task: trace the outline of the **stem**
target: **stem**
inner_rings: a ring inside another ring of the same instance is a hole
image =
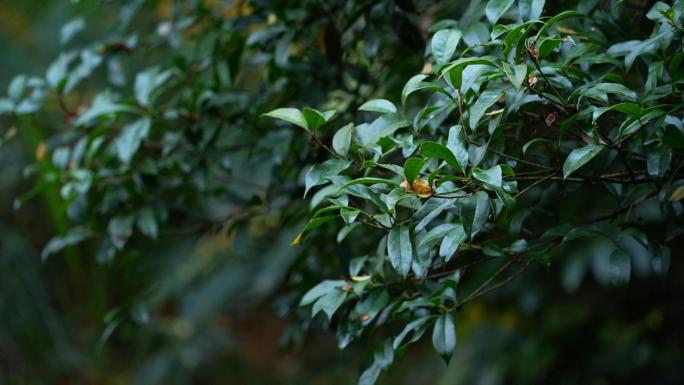
[[[510,266],[513,264],[513,260],[509,260],[503,265],[491,276],[482,284],[462,301],[460,304],[466,303],[477,297],[481,296],[487,286]]]
[[[534,65],[537,70],[554,93],[564,105],[569,105],[568,101],[564,98],[550,81],[546,75],[541,69],[540,64],[538,58],[535,57],[531,55],[529,55],[531,58]],[[563,111],[567,113],[564,108]]]
[[[517,194],[516,194],[514,198],[517,198],[537,185],[545,181],[550,179],[556,175],[555,171],[554,173],[548,175],[532,183],[524,189]]]
[[[507,284],[522,273],[530,264],[529,260],[517,271],[502,281],[490,287],[481,289],[476,295],[472,295],[457,304],[454,308],[458,308],[469,302],[482,296]],[[495,277],[493,275],[492,279]]]

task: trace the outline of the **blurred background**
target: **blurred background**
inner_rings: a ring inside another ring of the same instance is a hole
[[[35,179],[24,169],[36,161],[38,145],[49,135],[48,129],[16,132],[10,120],[2,119],[7,139],[0,149],[0,384],[352,384],[370,360],[373,346],[362,343],[338,351],[335,335],[320,328],[311,328],[288,308],[300,293],[292,290],[293,266],[308,263],[301,250],[288,246],[298,229],[290,223],[265,243],[238,234],[231,238],[219,231],[191,231],[168,234],[162,242],[142,241],[135,246],[139,252],[118,257],[112,264],[97,263],[92,247],[70,248],[43,261],[41,251],[54,234],[63,234],[70,227],[57,191],[48,190],[18,206],[14,200],[32,189]],[[380,384],[506,384],[510,383],[603,384],[684,384],[684,317],[682,269],[677,246],[673,247],[672,266],[667,277],[648,276],[632,280],[626,289],[608,288],[603,256],[593,248],[578,243],[564,252],[569,256],[548,268],[535,267],[507,287],[465,307],[459,315],[457,352],[447,367],[426,341],[408,353],[389,374],[381,375]],[[17,73],[41,76],[61,51],[58,34],[62,26],[79,15],[88,25],[75,39],[83,43],[101,38],[116,21],[123,1],[0,0],[0,89],[5,89]],[[167,15],[171,1],[151,2],[135,23],[153,26]],[[421,69],[422,61],[405,60],[404,80]],[[464,13],[468,2],[456,2],[440,12]],[[401,80],[384,86],[397,94]],[[399,33],[394,46],[403,45]]]

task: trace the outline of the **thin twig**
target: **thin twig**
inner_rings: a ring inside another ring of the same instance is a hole
[[[631,203],[616,210],[610,213],[587,220],[580,223],[586,224],[597,222],[614,218],[625,212],[629,211],[633,207],[650,199],[658,194],[660,190],[656,189],[655,190],[635,200]]]
[[[532,183],[517,194],[513,198],[517,198],[537,185],[553,177],[557,173],[552,173]]]
[[[458,308],[469,302],[482,296],[507,284],[522,273],[530,264],[529,260],[517,271],[502,281],[487,288],[483,289],[476,295],[472,295],[457,304],[454,308]]]
[[[501,274],[512,264],[513,264],[513,260],[509,260],[503,265],[491,276],[481,285],[469,295],[466,298],[462,303],[465,303],[479,296],[482,291],[495,279]]]

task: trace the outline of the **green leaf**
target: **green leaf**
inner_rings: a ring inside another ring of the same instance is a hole
[[[428,232],[421,240],[418,247],[419,249],[426,247],[430,248],[441,240],[449,233],[455,231],[460,227],[462,230],[462,225],[459,223],[445,223],[435,227]]]
[[[428,141],[422,144],[420,148],[420,154],[427,158],[435,158],[443,160],[450,166],[454,168],[457,172],[463,172],[463,170],[455,155],[450,149],[443,145],[435,142]]]
[[[616,249],[610,256],[610,262],[609,275],[611,283],[616,286],[624,286],[629,282],[631,271],[631,264],[629,255],[624,251],[620,249]]]
[[[500,165],[496,165],[486,170],[482,170],[478,168],[475,168],[471,171],[474,178],[480,181],[484,184],[495,189],[499,189],[502,188],[503,179],[502,176],[502,170]]]
[[[317,130],[319,128],[328,122],[331,117],[336,113],[332,111],[321,112],[311,108],[305,107],[302,113],[309,129],[313,131]]]
[[[425,162],[422,158],[413,157],[406,159],[404,166],[404,175],[407,182],[413,183],[423,167]]]
[[[394,134],[398,129],[410,126],[411,122],[400,115],[401,114],[391,113],[380,116],[370,124],[362,124],[355,127],[355,130],[361,145],[368,146],[376,144],[380,139]]]
[[[390,230],[387,242],[387,250],[390,261],[393,267],[400,275],[405,277],[410,270],[413,256],[411,240],[410,241],[409,227],[406,225],[399,225]]]
[[[412,77],[405,85],[402,91],[401,95],[402,105],[405,105],[407,97],[412,93],[421,88],[421,84],[428,76],[423,74],[419,74]]]
[[[668,272],[671,261],[671,252],[669,247],[665,246],[659,246],[655,251],[653,255],[652,263],[652,268],[654,273],[660,276],[663,276]]]
[[[584,165],[597,155],[605,146],[594,144],[589,144],[587,146],[575,149],[569,154],[564,163],[563,168],[563,175],[565,179],[571,174]]]
[[[115,140],[115,146],[119,160],[125,164],[129,164],[144,139],[148,137],[151,125],[151,121],[149,117],[144,117],[124,127],[122,134]]]
[[[131,112],[135,110],[128,106],[116,103],[112,99],[111,95],[106,92],[97,95],[94,99],[91,107],[86,110],[75,120],[74,124],[77,126],[83,125],[99,117],[113,114],[121,112]]]
[[[352,137],[352,132],[354,128],[353,123],[349,123],[343,127],[338,130],[335,134],[332,141],[332,146],[334,151],[341,156],[346,158],[348,154],[351,145]]]
[[[41,258],[44,260],[50,255],[58,252],[67,247],[80,243],[90,237],[90,232],[86,229],[80,227],[76,227],[63,236],[57,236],[50,239],[50,240],[43,249],[41,253]]]
[[[313,218],[309,221],[305,227],[299,234],[296,243],[294,240],[292,244],[298,244],[300,241],[302,236],[307,233],[331,221],[335,220],[339,218],[337,215],[329,215],[327,216],[318,216]],[[319,214],[321,210],[318,211],[317,214]],[[321,209],[324,210],[326,209]]]
[[[440,315],[436,322],[433,329],[432,340],[434,348],[437,352],[445,361],[448,364],[455,348],[456,344],[456,333],[453,316],[448,313]]]
[[[381,184],[385,184],[396,187],[399,187],[399,184],[392,180],[383,178],[371,177],[361,177],[363,178],[358,178],[351,181],[342,186],[339,190],[343,190],[348,187],[359,184],[370,185]]]
[[[383,113],[396,113],[397,110],[394,104],[388,100],[384,99],[374,99],[366,102],[359,107],[359,110],[364,111],[376,112]]]
[[[309,131],[309,127],[307,121],[305,117],[301,111],[295,108],[280,108],[261,115],[265,116],[283,120],[296,125]]]
[[[502,94],[502,90],[486,90],[481,93],[476,102],[470,107],[469,126],[471,130],[475,130],[482,117],[488,109],[494,105],[498,101]]]
[[[153,67],[140,72],[136,75],[134,89],[136,99],[141,106],[148,108],[152,101],[152,94],[171,77],[172,73],[171,71],[160,72],[159,67]]]
[[[420,337],[422,334],[421,330],[424,331],[424,326],[432,317],[428,316],[424,316],[413,321],[407,324],[401,332],[395,338],[392,345],[395,350],[399,348],[409,333],[415,332],[414,337],[411,342],[417,340],[416,336]]]
[[[380,163],[381,164],[376,164],[377,166],[388,170],[399,176],[404,177],[404,171],[403,167],[397,165]]]
[[[375,362],[363,372],[359,378],[357,385],[374,385],[376,382],[381,370],[382,369],[380,365]]]
[[[461,219],[466,233],[469,237],[471,239],[479,232],[487,221],[489,214],[490,207],[489,206],[489,196],[484,191],[478,191],[478,192],[462,199],[461,214]]]
[[[456,51],[459,42],[462,36],[461,31],[454,29],[446,29],[436,32],[431,41],[431,50],[436,63],[439,65],[443,65],[449,61]]]
[[[60,32],[60,43],[65,44],[69,42],[74,36],[85,28],[85,21],[82,17],[78,17],[71,20],[62,26]]]
[[[514,66],[509,65],[508,63],[504,63],[503,66],[506,75],[511,83],[512,83],[516,90],[520,89],[526,77],[527,73],[527,64],[518,64]]]
[[[486,6],[485,10],[485,14],[490,24],[494,25],[506,12],[515,2],[514,0],[489,0]]]
[[[156,239],[158,235],[158,224],[154,215],[153,210],[149,207],[145,207],[139,211],[137,216],[136,223],[137,227],[141,233],[151,238]]]
[[[356,308],[358,314],[363,315],[361,316],[367,315],[367,319],[362,321],[366,325],[370,324],[375,318],[387,305],[391,299],[390,295],[385,289],[379,289],[371,292],[363,301],[359,302]]]
[[[654,176],[660,176],[665,175],[670,166],[671,161],[672,157],[672,149],[666,145],[663,144],[651,149],[647,152],[647,170],[649,175]]]
[[[581,13],[576,11],[565,11],[553,17],[541,27],[536,36],[535,40],[538,41],[541,36],[552,26],[558,22],[571,17],[585,16]]]
[[[489,41],[490,37],[489,29],[485,23],[477,21],[470,23],[468,27],[463,31],[463,40],[467,46],[471,47],[484,44]]]
[[[637,118],[630,118],[626,120],[620,125],[619,130],[619,136],[623,138],[635,132],[646,125],[650,121],[663,115],[664,111],[657,109],[652,109]],[[666,131],[664,139],[668,137],[667,129]]]
[[[49,86],[61,92],[66,84],[69,67],[76,58],[76,52],[61,53],[56,60],[48,67],[46,74],[46,80]]]
[[[454,204],[455,199],[439,198],[435,198],[433,197],[424,204],[415,214],[414,219],[419,220],[415,227],[415,232],[420,232],[432,221],[438,217],[442,212]]]
[[[316,300],[312,307],[311,317],[313,318],[317,314],[322,310],[326,315],[329,321],[330,320],[339,307],[342,305],[347,296],[347,292],[344,291],[338,288],[331,290]]]
[[[467,236],[463,225],[459,223],[450,232],[446,234],[440,246],[439,256],[445,259],[445,262],[448,262],[456,252],[461,243],[466,240]]]
[[[449,131],[447,143],[447,148],[451,151],[455,158],[460,168],[458,170],[464,173],[467,169],[469,157],[467,149],[467,144],[465,134],[463,128],[459,125],[455,125],[450,128]]]
[[[482,65],[491,66],[497,68],[496,62],[499,61],[496,57],[488,56],[483,57],[472,57],[459,59],[441,70],[441,75],[443,76],[448,75],[449,80],[455,88],[460,88],[462,81],[463,71],[467,66],[474,65]]]
[[[520,16],[523,21],[534,20],[538,19],[541,15],[543,11],[545,0],[519,0],[518,2],[519,12]]]
[[[324,280],[309,290],[302,298],[299,303],[299,306],[306,306],[311,304],[315,302],[316,300],[334,290],[342,291],[340,289],[347,283],[342,280]]]
[[[384,369],[389,369],[394,359],[394,350],[391,341],[387,340],[382,348],[375,351],[374,356],[375,363]]]
[[[616,83],[599,83],[590,87],[581,89],[578,92],[580,95],[602,101],[606,103],[608,102],[607,94],[613,94],[623,99],[631,101],[635,101],[637,97],[636,92],[627,88],[624,85]]]
[[[305,179],[305,191],[304,196],[306,196],[310,188],[323,184],[330,178],[337,175],[350,166],[351,162],[338,159],[329,159],[323,163],[312,166],[307,173]]]
[[[601,116],[605,113],[612,110],[620,111],[633,117],[638,118],[645,114],[644,110],[637,104],[629,102],[624,102],[616,104],[606,107],[597,107],[593,110],[592,115],[592,123],[596,123]]]
[[[9,99],[14,100],[12,101],[19,102],[22,98],[24,93],[27,86],[27,77],[24,75],[18,75],[12,79],[8,86],[8,91],[7,89]]]
[[[548,139],[544,138],[534,138],[523,145],[522,150],[523,154],[526,154],[530,146],[536,143],[549,143],[553,144],[554,142]]]
[[[121,215],[113,217],[109,222],[107,228],[112,245],[119,250],[123,249],[128,239],[132,234],[132,229],[134,221],[134,215]]]
[[[563,40],[559,38],[553,37],[545,37],[538,45],[538,58],[541,59],[546,58],[550,54],[557,48],[559,47]]]

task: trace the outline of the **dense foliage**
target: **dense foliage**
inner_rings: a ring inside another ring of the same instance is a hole
[[[548,264],[582,246],[586,254],[598,249],[606,270],[599,278],[614,285],[627,285],[631,275],[665,274],[671,260],[667,243],[681,234],[682,156],[684,129],[681,116],[682,100],[678,85],[684,73],[681,26],[683,2],[671,6],[658,2],[645,14],[655,25],[645,40],[626,40],[607,27],[617,22],[610,8],[580,4],[579,11],[566,11],[540,21],[544,1],[521,1],[516,9],[511,1],[489,1],[484,8],[469,12],[469,26],[446,18],[432,26],[428,70],[409,79],[401,92],[399,107],[387,99],[370,99],[358,109],[380,115],[372,120],[343,126],[334,134],[328,160],[310,167],[305,177],[305,194],[315,186],[324,185],[312,198],[314,207],[325,201],[296,240],[328,222],[339,223],[338,242],[364,231],[364,241],[355,241],[347,279],[322,281],[302,298],[300,306],[312,305],[312,315],[342,313],[336,327],[342,348],[369,327],[384,329],[387,322],[402,322],[406,327],[386,341],[359,383],[373,383],[380,370],[391,366],[393,352],[415,341],[430,329],[435,350],[448,361],[456,345],[454,314],[470,301],[510,281],[532,263]],[[313,136],[331,114],[283,107],[267,114],[298,125]],[[474,289],[462,291],[460,283],[477,264],[498,260],[499,268]],[[500,24],[505,20],[518,20],[516,24]]]
[[[72,277],[78,276],[78,263],[69,246],[80,245],[88,258],[135,273],[125,298],[108,312],[99,344],[103,346],[127,324],[144,325],[167,310],[176,283],[203,281],[206,285],[176,301],[180,315],[199,331],[211,323],[210,314],[226,307],[238,313],[270,297],[291,323],[282,336],[285,345],[301,344],[311,327],[334,328],[340,349],[369,341],[371,358],[358,383],[371,384],[416,342],[426,338],[447,363],[457,347],[457,329],[476,299],[523,279],[528,288],[508,294],[530,313],[544,307],[533,294],[559,265],[564,290],[578,289],[588,269],[604,287],[626,287],[634,275],[643,281],[667,274],[672,244],[682,232],[684,136],[681,81],[684,71],[682,44],[684,3],[646,5],[636,2],[586,0],[552,5],[541,0],[493,0],[463,4],[425,1],[190,1],[164,2],[133,0],[120,8],[112,34],[95,43],[77,39],[91,21],[79,17],[64,25],[59,38],[65,49],[42,76],[17,75],[0,101],[0,114],[11,120],[2,140],[24,135],[37,160],[24,171],[36,180],[34,189],[14,201],[16,210],[33,197],[47,194],[55,217],[67,218],[68,226],[42,249],[43,258],[63,251]],[[183,265],[163,279],[147,271],[145,254],[154,249],[156,268],[165,264],[164,256],[188,236],[199,246],[200,263]],[[188,361],[185,349],[148,360],[137,380],[144,384],[173,379],[173,363]],[[518,381],[540,380],[558,367],[540,364],[539,374],[515,372],[518,363],[513,357],[500,370]],[[526,351],[531,357],[545,351],[544,336],[561,332],[542,329]],[[212,354],[205,346],[214,335],[208,332],[192,340],[192,350]],[[213,255],[219,253],[237,263],[225,267]],[[153,12],[162,17],[157,25],[144,22]],[[479,344],[508,344],[481,338]],[[669,346],[662,354],[676,359]]]

